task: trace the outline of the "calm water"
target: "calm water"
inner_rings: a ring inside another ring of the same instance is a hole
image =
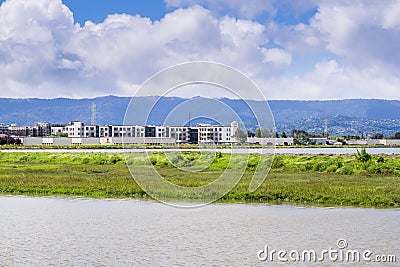
[[[266,148],[262,149],[199,149],[202,151],[220,151],[224,153],[234,153],[238,154],[255,153],[259,153],[263,154],[275,152],[273,153],[278,154],[334,154],[338,155],[343,154],[354,154],[357,149],[355,148],[349,148],[343,147],[345,148],[278,148],[274,150]],[[33,149],[27,149],[23,150],[0,150],[2,152],[44,152],[67,153],[80,153],[84,152],[91,153],[122,153],[125,151],[122,149],[51,149],[47,150]],[[366,148],[367,152],[373,154],[400,154],[400,148],[381,147],[379,148]],[[126,149],[125,152],[132,153],[141,153],[145,151],[150,152],[158,152],[164,150],[158,149]],[[195,149],[166,149],[165,151],[173,152],[180,151],[195,151]]]
[[[157,203],[133,200],[110,200],[10,197],[0,197],[0,266],[170,266],[280,266],[285,264],[276,262],[260,262],[256,253],[267,245],[270,249],[281,250],[322,250],[331,247],[336,248],[336,241],[341,238],[346,239],[351,249],[370,250],[377,254],[397,254],[397,264],[367,265],[371,266],[397,266],[400,259],[400,210],[316,208],[303,208],[299,207],[233,204],[217,204],[195,209],[177,209]],[[296,266],[334,266],[330,260],[323,263],[301,263]],[[355,264],[340,264],[335,265],[353,266]]]

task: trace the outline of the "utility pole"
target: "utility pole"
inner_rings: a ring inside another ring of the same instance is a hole
[[[329,135],[328,130],[328,119],[325,119],[324,124],[324,135],[327,139]]]
[[[96,125],[96,105],[93,101],[91,109],[92,113],[91,121],[91,125],[94,125],[92,126]]]

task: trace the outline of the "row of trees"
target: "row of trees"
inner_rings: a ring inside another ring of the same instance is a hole
[[[244,143],[246,142],[248,137],[267,138],[276,138],[280,137],[283,138],[287,138],[287,134],[284,132],[280,133],[282,134],[280,135],[275,131],[268,130],[266,129],[258,128],[255,133],[253,132],[249,132],[245,133],[241,128],[237,129],[234,136],[239,143]]]
[[[386,136],[386,137],[381,133],[376,133],[369,137],[369,138],[374,139],[385,139],[383,138],[390,139],[400,139],[400,132],[396,132],[393,136]],[[365,138],[364,134],[360,135],[362,136],[356,135],[350,135],[344,137],[347,139],[361,139]]]
[[[278,132],[265,129],[259,128],[258,128],[255,133],[248,133],[249,138],[250,137],[265,138],[279,138],[279,137],[283,138],[287,138],[287,134],[283,131],[279,136],[279,133]]]
[[[0,145],[5,145],[10,144],[19,145],[21,144],[21,140],[20,139],[11,137],[7,135],[3,136],[1,136],[0,139]]]

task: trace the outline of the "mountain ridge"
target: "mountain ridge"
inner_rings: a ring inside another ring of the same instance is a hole
[[[383,99],[344,99],[342,100],[269,100],[268,102],[275,119],[276,126],[278,131],[289,131],[294,128],[302,127],[304,130],[323,131],[323,119],[328,119],[331,126],[335,124],[335,115],[343,125],[335,125],[340,128],[346,128],[348,133],[359,133],[360,129],[372,132],[381,132],[388,135],[400,130],[398,126],[400,119],[400,101]],[[33,125],[38,122],[65,123],[77,120],[89,124],[91,119],[91,104],[96,102],[97,110],[97,124],[101,125],[110,124],[118,125],[123,123],[126,108],[131,101],[131,97],[123,97],[110,95],[92,98],[73,99],[64,97],[51,99],[33,98],[22,99],[18,98],[0,98],[0,123],[24,125]],[[151,124],[162,124],[165,115],[177,106],[187,100],[186,98],[174,97],[166,97],[160,101],[158,113],[151,118]],[[245,111],[242,100],[223,98],[217,99],[229,106],[244,118],[249,128],[255,128],[254,122]],[[155,96],[135,98],[138,110],[145,110]],[[218,113],[218,107],[209,107],[214,109],[216,115],[222,122],[227,123],[232,119],[223,114]],[[262,101],[246,100],[256,107],[261,107]],[[342,129],[335,132],[342,134],[346,132]],[[312,118],[312,125],[305,122]],[[182,117],[187,118],[186,114]]]

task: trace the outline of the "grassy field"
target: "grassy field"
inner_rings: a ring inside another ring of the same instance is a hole
[[[149,161],[144,154],[131,154],[127,160],[134,175],[146,175],[149,168],[154,167],[167,180],[174,184],[189,187],[195,187],[207,184],[216,179],[227,167],[230,160],[234,163],[229,167],[232,171],[245,169],[244,175],[237,185],[220,200],[222,201],[285,203],[308,205],[323,205],[392,208],[400,207],[400,156],[368,156],[364,155],[338,156],[305,156],[283,155],[275,156],[270,173],[260,187],[254,192],[249,192],[248,187],[260,157],[252,154],[247,162],[247,155],[230,155],[218,153],[215,158],[211,155],[201,155],[195,152],[187,152],[182,154],[172,153],[167,157],[161,153],[151,154]],[[36,153],[14,152],[10,153],[0,153],[0,194],[47,195],[59,195],[104,198],[147,198],[146,193],[136,184],[127,167],[124,154],[57,153],[48,152]],[[184,194],[166,191],[162,194],[169,198],[187,201]],[[205,170],[193,172],[182,171],[174,166],[191,170],[201,169],[206,166]],[[202,196],[198,195],[196,200],[201,200]]]

